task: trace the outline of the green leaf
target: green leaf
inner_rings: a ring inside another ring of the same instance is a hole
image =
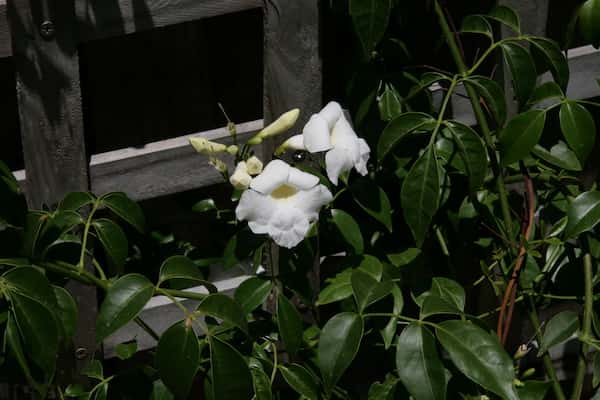
[[[155,359],[155,363],[160,377],[166,387],[178,397],[187,398],[197,371],[200,359],[200,350],[198,340],[192,327],[182,321],[173,325],[163,333],[158,343]]]
[[[448,130],[451,132],[453,141],[459,153],[462,162],[459,165],[459,169],[464,170],[469,177],[469,188],[471,192],[475,192],[483,185],[487,172],[488,163],[487,162],[487,154],[484,143],[473,129],[463,124],[454,121],[447,124]]]
[[[351,312],[345,312],[336,315],[328,321],[322,329],[318,349],[318,362],[326,392],[330,393],[335,385],[352,362],[358,351],[363,333],[363,321],[359,315]]]
[[[579,321],[578,314],[572,311],[563,311],[552,317],[546,325],[542,339],[540,348],[538,352],[538,357],[540,356],[553,346],[562,343],[571,337],[579,328]]]
[[[468,15],[463,19],[460,31],[464,33],[469,33],[482,34],[488,37],[488,38],[493,39],[493,31],[491,25],[485,17],[481,15]]]
[[[567,210],[567,225],[565,229],[565,238],[572,238],[577,236],[582,233],[592,229],[600,220],[600,191],[589,191],[580,194],[573,200],[570,203]]]
[[[162,263],[160,270],[158,285],[173,279],[194,282],[205,286],[210,293],[216,293],[218,290],[213,284],[205,280],[195,263],[186,256],[176,255],[170,257]]]
[[[507,115],[506,100],[503,92],[499,84],[493,80],[483,76],[473,76],[465,80],[465,84],[472,87],[480,97],[484,99],[485,103],[494,117],[498,125],[501,126],[505,123]]]
[[[391,216],[392,212],[390,202],[388,197],[384,190],[368,178],[360,178],[351,187],[351,192],[355,201],[361,208],[378,221],[382,223],[387,228],[389,232],[392,232],[392,220]]]
[[[517,392],[520,400],[543,400],[546,398],[546,394],[548,390],[551,386],[551,382],[537,381],[526,381],[522,387],[517,387]]]
[[[379,110],[381,119],[388,122],[399,116],[402,112],[401,97],[395,87],[391,84],[386,83],[384,86],[384,90],[382,94],[377,97],[377,103]]]
[[[81,373],[87,377],[99,380],[104,380],[104,375],[103,366],[100,360],[94,359],[84,366]]]
[[[529,51],[517,43],[508,42],[501,45],[504,57],[510,69],[512,78],[514,91],[518,101],[522,105],[526,103],[536,85],[537,75],[536,67]]]
[[[158,379],[153,382],[153,388],[149,400],[174,400],[174,396],[168,389],[162,381],[162,380]]]
[[[32,299],[52,311],[57,310],[57,302],[53,288],[46,276],[37,269],[32,267],[20,267],[9,270],[1,276],[9,285],[8,290],[9,294],[16,293]]]
[[[233,235],[226,245],[223,256],[223,268],[228,269],[245,261],[251,254],[255,250],[261,246],[264,242],[264,238],[251,232],[250,230],[245,228]]]
[[[579,26],[580,32],[584,39],[595,47],[597,48],[600,44],[600,0],[586,0],[581,6],[578,12]]]
[[[539,110],[530,110],[516,116],[510,120],[500,135],[500,145],[501,163],[505,166],[524,159],[539,141],[544,128],[546,117],[546,112]]]
[[[390,151],[407,135],[415,131],[422,130],[430,130],[435,121],[430,115],[422,113],[410,112],[401,115],[388,123],[388,124],[384,129],[379,139],[377,147],[378,162],[381,162]]]
[[[118,216],[131,225],[142,234],[145,230],[145,218],[141,207],[135,202],[128,198],[126,194],[121,192],[112,192],[114,193],[109,193],[101,197],[102,204],[108,208]]]
[[[291,364],[289,365],[279,365],[278,368],[287,384],[298,393],[303,396],[308,400],[319,400],[319,388],[317,383],[311,373],[308,372],[302,365],[296,364]]]
[[[59,204],[58,209],[64,211],[68,210],[73,211],[77,211],[84,206],[92,204],[96,199],[94,195],[90,193],[86,192],[72,192],[67,194]]]
[[[13,315],[9,314],[4,336],[5,343],[13,354],[28,382],[35,390],[41,393],[46,390],[41,385],[37,383],[33,377],[23,350],[16,322]]]
[[[564,142],[559,142],[550,149],[550,151],[539,145],[534,146],[532,153],[543,160],[555,166],[571,171],[582,171],[582,166],[574,152],[570,150]]]
[[[96,337],[98,342],[102,342],[101,341],[136,317],[153,295],[154,291],[154,287],[148,279],[139,274],[129,274],[123,276],[110,286],[102,303],[97,317],[96,326]]]
[[[599,384],[600,386],[600,353],[597,352],[594,356],[593,363],[592,368],[593,366],[593,380],[592,385],[595,389]]]
[[[412,323],[403,330],[398,339],[396,350],[396,368],[401,381],[413,397],[420,400],[423,399],[444,400],[446,396],[446,383],[445,370],[437,352],[435,338],[431,332],[419,323]]]
[[[439,277],[432,278],[432,285],[429,294],[443,299],[461,311],[464,311],[465,303],[465,291],[462,286],[455,281],[447,278]]]
[[[349,9],[355,30],[362,44],[364,52],[367,58],[371,58],[377,45],[382,38],[386,30],[391,10],[391,0],[350,0]]]
[[[458,320],[443,321],[437,325],[436,330],[438,339],[449,355],[451,360],[460,371],[470,379],[484,388],[508,400],[519,400],[513,385],[515,374],[512,360],[505,351],[497,338],[471,323]]]
[[[562,90],[554,81],[549,81],[542,84],[534,89],[528,102],[531,106],[542,101],[554,98],[562,99],[564,98],[564,94]]]
[[[271,400],[272,398],[271,384],[270,379],[262,368],[262,366],[259,361],[255,359],[251,359],[249,366],[250,371],[252,378],[255,396],[254,394],[253,400]]]
[[[420,248],[424,240],[431,222],[438,209],[440,200],[440,184],[439,169],[433,145],[430,145],[415,163],[408,173],[402,185],[401,192],[401,202],[405,219],[412,233],[418,248]]]
[[[396,267],[400,267],[408,265],[414,261],[421,253],[421,250],[417,248],[409,248],[404,251],[400,253],[394,254],[388,254],[387,257],[390,263]]]
[[[248,400],[252,397],[253,389],[252,378],[247,364],[242,355],[234,348],[229,344],[216,337],[209,337],[210,348],[211,370],[210,376],[212,380],[211,387],[213,400],[230,400],[235,399],[244,400]]]
[[[205,199],[198,202],[192,206],[192,211],[196,212],[201,213],[213,210],[217,210],[216,204],[212,198],[207,198],[209,199]]]
[[[388,374],[384,382],[382,383],[374,382],[369,389],[368,396],[368,400],[394,400],[394,394],[398,379],[391,374]]]
[[[584,163],[591,151],[595,143],[596,129],[593,117],[587,109],[574,101],[566,101],[561,105],[559,114],[561,130],[567,142],[582,163]]]
[[[207,296],[198,306],[197,310],[212,317],[220,319],[241,329],[242,331],[247,332],[248,327],[244,312],[238,303],[226,295],[219,293],[215,293]]]
[[[59,326],[62,336],[67,340],[73,337],[76,331],[78,316],[78,309],[75,301],[68,291],[61,287],[57,286],[53,286],[55,296],[57,303],[56,315],[59,320]]]
[[[352,290],[360,313],[362,313],[366,307],[380,300],[390,294],[394,283],[390,281],[379,282],[366,273],[356,269],[352,274],[351,279]]]
[[[390,348],[395,337],[396,332],[397,328],[397,317],[391,317],[389,321],[386,325],[380,332],[382,337],[384,341],[384,345],[386,350]],[[396,284],[392,285],[391,293],[393,297],[393,315],[400,315],[403,309],[404,305],[404,299],[400,287]]]
[[[265,301],[269,295],[272,289],[272,285],[271,281],[256,277],[252,277],[241,283],[236,290],[234,296],[235,301],[240,305],[244,313],[247,314],[253,311]]]
[[[115,346],[115,351],[118,358],[122,360],[126,360],[132,357],[137,351],[137,341],[133,341],[128,343],[123,343],[117,344],[116,348]]]
[[[446,299],[441,298],[435,295],[428,295],[423,297],[421,303],[420,318],[421,320],[425,319],[430,316],[434,315],[443,314],[449,314],[460,315],[461,311],[455,306],[457,305],[451,303]]]
[[[556,42],[550,39],[539,37],[532,37],[528,39],[532,46],[532,51],[539,54],[550,70],[556,83],[560,86],[563,91],[566,91],[569,80],[569,68],[568,63],[559,46]]]
[[[300,347],[302,340],[303,325],[301,317],[295,306],[283,295],[279,294],[277,302],[277,321],[278,329],[284,344],[287,352],[291,355],[295,355]]]
[[[517,33],[520,33],[520,22],[518,14],[511,8],[506,6],[495,6],[487,15],[488,17],[493,19],[507,26]]]
[[[122,267],[126,261],[128,253],[128,241],[126,236],[122,229],[115,223],[108,219],[103,218],[94,220],[92,224],[95,230],[96,234],[104,249],[107,255],[114,263],[118,267]]]
[[[333,222],[336,226],[345,242],[348,243],[356,254],[362,254],[364,249],[364,244],[362,235],[359,226],[352,216],[343,210],[333,209],[331,211]]]

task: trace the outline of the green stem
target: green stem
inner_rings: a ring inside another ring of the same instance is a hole
[[[160,335],[159,335],[144,321],[139,316],[134,318],[135,323],[139,326],[149,335],[155,340],[158,342],[160,339]]]
[[[542,357],[544,366],[546,373],[551,381],[553,391],[556,399],[559,400],[565,400],[566,398],[559,381],[551,358],[547,351]],[[534,301],[530,296],[527,296],[530,306],[528,311],[530,320],[534,329],[538,342],[542,344],[542,337],[539,320]]]
[[[278,357],[277,346],[275,342],[274,341],[271,345],[273,351],[273,355],[274,359],[272,372],[270,377],[271,385],[273,385],[276,375],[278,367]]]
[[[593,287],[592,258],[590,253],[586,253],[583,258],[584,266],[585,294],[583,321],[581,335],[583,339],[581,343],[581,347],[576,370],[571,400],[580,400],[582,392],[584,380],[587,368],[587,356],[590,344],[586,343],[586,339],[591,336],[591,330],[593,310]]]
[[[89,234],[89,230],[91,225],[93,216],[100,204],[100,200],[97,198],[93,205],[92,209],[89,214],[85,226],[82,241],[82,246],[78,266],[80,270],[84,270],[84,262],[87,245],[87,242]]]
[[[491,162],[492,169],[496,178],[496,183],[503,217],[505,233],[512,237],[512,218],[508,200],[508,196],[497,157],[494,143],[490,129],[476,92],[470,85],[465,85],[476,119],[481,130],[486,144],[490,150],[489,154]],[[438,17],[439,23],[449,47],[452,56],[460,74],[464,77],[469,75],[466,65],[459,50],[453,33],[448,24],[442,9],[437,0],[435,3],[435,11]]]

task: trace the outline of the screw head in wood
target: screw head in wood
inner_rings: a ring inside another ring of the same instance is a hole
[[[87,348],[81,347],[80,347],[75,350],[75,357],[80,360],[84,359],[88,356],[88,352]]]
[[[53,22],[49,20],[48,20],[41,22],[40,29],[40,33],[43,38],[47,40],[51,39],[54,37],[55,33],[55,26]]]

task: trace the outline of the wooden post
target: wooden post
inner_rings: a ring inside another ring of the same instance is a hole
[[[26,172],[26,190],[29,206],[35,208],[55,205],[67,192],[88,190],[88,165],[85,153],[77,42],[73,35],[76,30],[73,0],[60,1],[38,0],[8,0],[8,15],[12,38],[13,54],[16,70],[18,104]],[[74,340],[78,369],[93,355],[96,345],[94,328],[97,306],[96,289],[70,282],[67,286],[79,306],[79,324]],[[67,361],[73,362],[75,354],[67,356]]]

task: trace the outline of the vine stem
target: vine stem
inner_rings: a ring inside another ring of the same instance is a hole
[[[589,348],[589,345],[586,340],[590,337],[593,311],[593,283],[592,258],[590,253],[586,253],[583,258],[585,289],[585,295],[583,321],[581,335],[582,339],[580,352],[577,364],[571,400],[579,400],[581,397],[587,366],[587,356]]]
[[[86,252],[88,236],[89,236],[89,231],[92,221],[93,216],[100,204],[100,200],[98,198],[94,203],[92,209],[89,214],[85,225],[82,242],[82,248],[79,260],[78,267],[82,272],[84,269],[84,261]]]
[[[489,154],[496,182],[501,208],[505,230],[510,237],[512,230],[512,219],[508,200],[508,196],[499,164],[491,131],[475,90],[469,85],[465,85],[466,90],[471,102],[474,113],[483,135],[486,144],[490,150]],[[434,6],[436,14],[452,56],[460,74],[467,78],[469,73],[456,42],[455,37],[449,26],[445,15],[438,1],[434,1]]]

